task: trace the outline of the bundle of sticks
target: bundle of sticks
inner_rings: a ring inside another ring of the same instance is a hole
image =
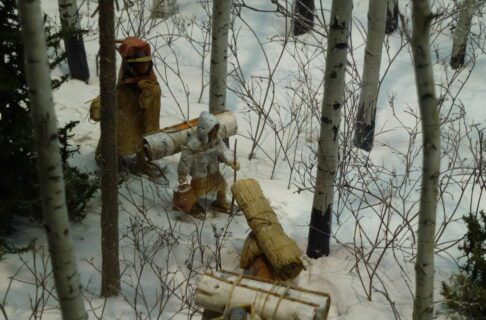
[[[245,242],[240,260],[240,267],[246,269],[255,263],[265,266],[270,266],[269,275],[270,279],[276,278],[280,280],[287,280],[295,278],[304,268],[303,262],[301,259],[302,252],[293,239],[290,238],[284,231],[274,211],[265,197],[258,182],[254,179],[245,179],[236,181],[231,188],[233,195],[244,214],[252,231]]]

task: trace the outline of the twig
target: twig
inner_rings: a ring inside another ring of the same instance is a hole
[[[234,155],[233,163],[234,167],[233,168],[234,177],[233,179],[233,183],[235,183],[237,179],[237,172],[236,168],[237,158],[237,139],[235,139],[233,157]],[[232,198],[230,210],[230,215],[234,214],[233,213],[235,201],[234,195],[232,195]]]

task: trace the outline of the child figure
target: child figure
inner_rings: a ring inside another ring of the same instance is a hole
[[[191,136],[186,146],[183,147],[178,167],[179,185],[187,184],[186,175],[191,174],[191,188],[196,197],[205,197],[210,192],[216,191],[216,200],[211,207],[218,211],[228,212],[229,206],[226,196],[227,183],[219,170],[219,162],[223,162],[235,170],[239,170],[240,166],[238,162],[232,160],[229,151],[218,134],[220,124],[217,118],[209,112],[204,111],[200,115],[198,124],[195,135]],[[192,212],[200,210],[200,207],[196,208],[192,207]]]

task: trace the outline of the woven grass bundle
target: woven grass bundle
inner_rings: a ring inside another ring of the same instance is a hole
[[[253,233],[251,232],[245,240],[240,258],[240,268],[244,269],[248,269],[252,264],[257,257],[263,254]]]
[[[231,190],[239,206],[244,213],[249,225],[252,230],[258,246],[272,265],[280,279],[285,280],[294,278],[300,273],[303,268],[303,263],[300,257],[302,254],[295,241],[288,237],[284,231],[268,201],[265,197],[258,183],[255,179],[237,180],[232,186]],[[254,256],[253,250],[245,250],[245,247],[253,245],[250,236],[245,243],[243,251],[247,256],[244,258],[250,258]],[[240,266],[242,262],[240,259]]]

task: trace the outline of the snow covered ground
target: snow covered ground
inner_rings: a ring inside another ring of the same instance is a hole
[[[341,153],[333,226],[334,237],[330,256],[315,260],[304,258],[307,269],[294,281],[297,285],[330,293],[332,301],[329,319],[411,319],[414,284],[414,252],[421,170],[420,125],[410,49],[404,36],[397,32],[387,38],[382,67],[382,82],[378,104],[376,145],[369,155],[351,148],[349,142],[360,74],[362,70],[368,1],[355,1],[351,51],[349,58],[346,108],[341,126],[342,138],[348,141]],[[317,26],[317,32],[294,39],[285,37],[291,21],[274,12],[275,6],[269,1],[244,1],[258,10],[237,5],[230,45],[229,69],[227,106],[237,115],[239,127],[237,154],[242,167],[237,178],[256,177],[287,232],[305,252],[312,200],[313,169],[321,101],[325,51],[324,28]],[[203,221],[171,210],[171,194],[177,183],[176,170],[179,154],[157,161],[166,171],[170,183],[130,175],[120,187],[120,237],[122,276],[122,292],[119,297],[107,299],[99,298],[101,257],[100,234],[100,194],[89,203],[87,219],[73,226],[73,235],[90,319],[200,319],[200,312],[195,308],[192,295],[198,274],[210,269],[221,268],[238,272],[238,256],[249,228],[243,216],[229,217],[223,214],[211,214]],[[479,184],[474,184],[475,158],[479,160],[478,131],[484,129],[486,121],[484,74],[486,70],[484,23],[475,18],[469,56],[475,56],[461,72],[456,73],[447,66],[452,43],[450,28],[453,15],[434,24],[433,49],[437,94],[443,98],[441,113],[444,122],[441,191],[437,221],[436,292],[437,308],[440,312],[440,283],[457,270],[457,241],[464,232],[461,216],[485,207]],[[137,4],[129,10],[132,20],[121,10],[117,38],[132,35],[144,36],[156,48],[155,63],[162,89],[161,126],[165,127],[196,116],[208,106],[208,86],[199,101],[201,89],[208,83],[209,59],[207,25],[211,4],[198,1],[179,0],[179,14],[169,19],[138,29],[141,12]],[[60,319],[42,228],[20,219],[14,242],[21,245],[36,237],[37,252],[6,256],[0,263],[0,298],[10,319]],[[75,129],[74,142],[82,147],[72,163],[89,172],[95,172],[94,152],[99,136],[99,125],[88,121],[89,100],[98,95],[99,83],[96,74],[96,56],[98,52],[97,15],[91,17],[97,2],[88,0],[81,5],[82,25],[91,30],[85,41],[91,73],[89,84],[71,79],[53,94],[60,124],[74,120],[81,121]],[[49,15],[57,16],[57,0],[44,0],[42,6]],[[451,10],[452,1],[435,2],[437,11]],[[258,127],[258,110],[269,116],[265,126]],[[330,0],[320,12],[329,20]],[[231,168],[223,168],[228,182],[233,180]],[[400,10],[408,17],[410,8],[404,3]],[[255,138],[258,142],[250,160]],[[206,59],[202,71],[202,55]]]

